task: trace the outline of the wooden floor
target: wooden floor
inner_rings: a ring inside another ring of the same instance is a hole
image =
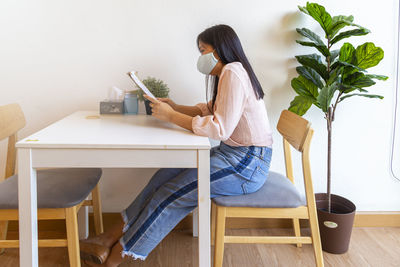
[[[342,255],[335,255],[324,252],[325,266],[340,267],[344,266],[365,267],[379,267],[400,266],[400,228],[354,228],[349,252]],[[225,244],[224,267],[282,266],[302,266],[314,266],[314,259],[311,245],[304,245],[300,249],[292,245],[236,244]],[[197,239],[193,238],[189,230],[174,230],[148,257],[145,261],[135,261],[128,259],[119,266],[146,267],[186,267],[197,266]],[[47,267],[68,266],[67,248],[40,248],[39,253],[39,260],[40,266]],[[246,234],[290,234],[290,229],[272,229],[262,230],[258,229],[250,230],[246,229],[234,230],[227,229],[227,234]],[[6,249],[5,253],[0,256],[0,267],[13,267],[18,266],[18,249]],[[50,233],[59,238],[61,233]],[[303,234],[307,234],[307,230],[302,230]]]

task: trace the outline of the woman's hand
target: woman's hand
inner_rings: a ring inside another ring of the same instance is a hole
[[[183,128],[193,131],[192,126],[192,117],[174,110],[170,105],[164,102],[157,99],[152,98],[146,95],[143,96],[150,101],[151,101],[150,106],[152,109],[152,116],[153,116],[161,120],[173,123]]]
[[[156,99],[162,102],[166,103],[171,106],[175,111],[176,109],[177,104],[169,98],[158,98]]]
[[[152,112],[152,116],[164,121],[170,122],[173,115],[175,111],[174,110],[170,105],[164,102],[150,97],[146,95],[143,96],[150,101],[151,101],[150,105]]]

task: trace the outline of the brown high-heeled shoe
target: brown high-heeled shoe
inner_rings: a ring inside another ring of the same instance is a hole
[[[80,240],[80,255],[81,259],[93,262],[97,264],[102,264],[106,262],[107,258],[110,253],[110,248],[109,248],[105,246],[94,243],[91,243],[90,240]]]

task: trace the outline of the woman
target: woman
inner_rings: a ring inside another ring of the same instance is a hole
[[[174,123],[199,135],[221,140],[220,146],[212,148],[210,153],[210,178],[211,198],[228,195],[239,195],[255,192],[264,184],[269,170],[271,155],[272,135],[263,99],[264,93],[243,51],[239,38],[231,27],[224,25],[217,25],[203,31],[197,38],[198,48],[201,54],[197,64],[198,70],[206,75],[207,87],[211,79],[212,98],[207,104],[203,103],[192,106],[177,105],[172,100],[165,98],[153,99],[146,97],[151,101],[152,115],[158,119]],[[128,208],[122,212],[122,218],[113,228],[100,235],[81,242],[81,256],[92,266],[102,263],[106,266],[116,266],[121,263],[125,255],[144,260],[147,256],[176,225],[197,206],[197,169],[169,169],[158,170],[149,183]]]

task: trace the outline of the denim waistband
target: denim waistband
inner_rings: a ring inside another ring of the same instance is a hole
[[[220,145],[221,149],[228,149],[242,152],[242,153],[255,156],[265,161],[268,157],[270,159],[272,152],[272,148],[264,146],[232,146],[228,145],[221,141]]]

